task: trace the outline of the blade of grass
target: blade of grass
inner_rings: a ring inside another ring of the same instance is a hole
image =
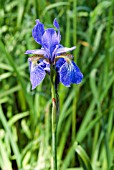
[[[0,138],[0,151],[3,162],[2,164],[4,165],[2,165],[3,169],[5,169],[12,170],[11,163],[9,159],[9,157],[4,145],[4,144]]]
[[[8,122],[9,126],[11,126],[19,120],[27,116],[29,116],[29,112],[27,111],[28,112],[19,113],[13,116]]]
[[[79,156],[80,156],[83,161],[85,165],[87,170],[92,170],[91,161],[90,161],[88,156],[83,148],[79,145],[78,146],[76,142],[74,145],[76,146],[74,146],[75,150]]]
[[[64,6],[69,5],[69,2],[56,2],[58,3],[54,3],[52,4],[47,6],[44,10],[42,14],[42,16],[45,16],[47,12],[51,9],[61,6],[62,6],[66,5]]]
[[[3,112],[2,109],[1,104],[0,107],[0,119],[3,126],[5,130],[9,137],[11,144],[13,152],[16,158],[16,163],[17,161],[18,168],[21,168],[21,155],[18,148],[17,143],[15,141],[10,128],[5,117]]]
[[[16,67],[16,63],[14,63],[14,62],[11,55],[8,53],[3,43],[2,42],[1,40],[0,42],[0,46],[2,51],[5,53],[6,57],[5,56],[6,61],[8,61],[12,67],[17,76],[18,79],[20,83],[21,87],[23,91],[23,93],[25,96],[27,102],[31,110],[31,118],[33,123],[34,121],[36,116],[35,113],[33,105],[33,101],[32,96],[31,97],[29,93],[27,93],[25,81],[23,80],[21,76],[17,66]]]

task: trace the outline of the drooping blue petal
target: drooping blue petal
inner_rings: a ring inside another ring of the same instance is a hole
[[[42,45],[46,52],[47,52],[47,56],[48,55],[50,60],[52,60],[53,55],[52,57],[53,52],[57,46],[58,44],[59,46],[60,41],[56,32],[53,28],[50,28],[46,30],[42,37]]]
[[[44,60],[41,59],[39,64],[37,64],[43,68],[43,69],[49,73],[50,73],[50,65],[47,61],[43,59]]]
[[[82,80],[83,79],[83,75],[77,65],[72,61],[72,69],[71,78],[71,82],[75,84],[79,84]]]
[[[36,19],[36,24],[33,29],[32,31],[32,35],[35,40],[37,43],[42,45],[42,37],[45,31],[44,29],[44,25],[41,23],[39,19],[37,21]]]
[[[78,84],[82,81],[83,75],[80,71],[80,70],[73,61],[71,62],[65,62],[61,67],[59,71],[60,78],[60,82],[66,86],[68,87],[72,84]]]
[[[73,50],[77,47],[75,46],[74,46],[70,48],[65,47],[61,47],[56,50],[56,55],[61,53],[65,53]]]
[[[58,70],[59,72],[60,67],[66,62],[65,59],[61,58],[59,59],[58,59],[55,66],[57,72]]]
[[[27,54],[40,54],[45,56],[46,54],[45,50],[43,49],[36,50],[38,49],[34,50],[28,50],[24,53]]]
[[[44,69],[38,64],[35,64],[35,65],[29,60],[27,61],[29,61],[30,75],[30,79],[32,86],[32,90],[36,88],[42,81],[45,77],[46,73]]]
[[[58,59],[55,65],[56,73],[56,84],[58,85],[60,82],[60,76],[59,71],[61,66],[65,63],[65,59],[61,58],[59,59]]]
[[[68,64],[66,63],[68,62],[65,62],[60,69],[59,73],[60,81],[62,84],[68,87],[70,86],[71,82],[70,75],[71,77],[71,75]]]

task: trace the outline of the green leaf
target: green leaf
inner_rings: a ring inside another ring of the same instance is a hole
[[[75,142],[74,147],[76,152],[80,157],[84,163],[87,170],[92,170],[91,161],[90,161],[88,156],[85,151],[81,146],[76,143]]]

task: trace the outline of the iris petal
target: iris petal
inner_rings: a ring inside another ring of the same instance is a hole
[[[50,64],[45,60],[40,60],[40,63],[38,65],[42,67],[43,69],[49,73],[50,73]]]
[[[82,81],[83,77],[83,75],[77,65],[72,61],[72,65],[71,78],[71,82],[77,84],[78,84]]]
[[[59,59],[58,59],[55,65],[56,73],[57,73],[56,80],[56,84],[59,84],[60,82],[60,76],[59,72],[60,68],[65,62],[66,61],[62,58],[61,58]]]
[[[65,63],[65,59],[61,58],[59,59],[58,59],[55,66],[57,72],[59,70],[61,66]]]
[[[69,70],[69,67],[67,62],[65,62],[60,69],[59,73],[60,77],[60,82],[64,85],[68,87],[69,87],[71,83],[71,79],[70,78],[71,74]]]
[[[46,30],[42,37],[42,45],[45,50],[46,51],[48,56],[49,56],[49,59],[51,57],[52,58],[53,51],[54,51],[57,46],[57,44],[58,46],[60,41],[56,32],[53,28],[50,28]]]
[[[60,82],[64,84],[64,85],[68,87],[73,83],[74,84],[78,84],[82,81],[83,75],[80,71],[80,70],[74,62],[72,61],[73,62],[68,63],[70,62],[65,62],[61,67],[59,71],[60,77]]]
[[[74,46],[70,48],[65,47],[61,47],[56,50],[56,55],[62,53],[66,53],[66,52],[74,50],[76,47],[77,46]]]
[[[60,27],[58,23],[56,18],[55,17],[53,24],[58,30],[58,39],[61,40],[60,29]]]
[[[29,61],[30,75],[30,79],[32,86],[32,90],[36,88],[42,81],[45,77],[46,73],[44,69],[39,65],[38,64],[34,65],[33,63]]]
[[[44,25],[39,21],[41,20],[36,20],[36,24],[33,29],[32,31],[32,35],[37,43],[42,45],[42,37],[45,31],[44,29]]]
[[[27,54],[40,54],[45,56],[46,54],[45,50],[41,49],[37,50],[28,50],[24,53]]]
[[[55,17],[53,24],[58,30],[60,28],[56,18]]]

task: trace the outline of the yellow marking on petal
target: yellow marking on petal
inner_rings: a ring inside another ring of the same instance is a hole
[[[66,53],[62,53],[60,56],[68,57],[69,59],[73,59],[73,55]]]
[[[61,55],[57,56],[56,55],[55,61],[56,61],[61,58],[65,59],[66,61],[70,63],[73,58],[73,55],[66,53],[62,53]]]
[[[47,58],[43,57],[45,56],[41,54],[36,54],[38,55],[32,55],[34,56],[30,57],[30,59],[33,63],[34,64],[35,63],[36,65],[37,61],[39,61],[40,59],[44,59],[48,62],[49,62]]]
[[[38,61],[40,59],[45,58],[44,55],[43,55],[37,54],[39,55],[35,55],[31,57],[31,60],[37,60]]]

